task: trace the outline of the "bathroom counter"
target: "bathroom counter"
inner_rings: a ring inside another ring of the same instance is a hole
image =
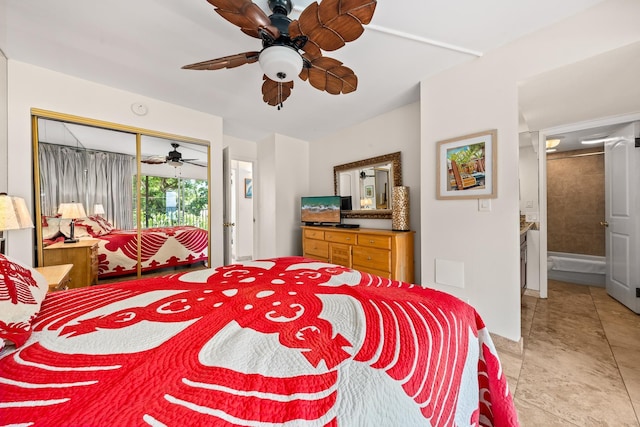
[[[527,231],[532,230],[537,230],[538,226],[536,222],[521,222],[520,227],[520,235],[525,234]]]

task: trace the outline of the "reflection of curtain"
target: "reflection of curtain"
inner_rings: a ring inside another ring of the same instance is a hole
[[[97,151],[81,150],[71,147],[49,144],[40,142],[39,147],[39,154],[42,214],[47,215],[56,215],[59,203],[75,201],[83,204],[88,215],[93,214],[93,206],[98,203],[105,207],[105,216],[115,227],[125,229],[133,228],[133,201],[132,178],[134,171],[134,156]]]

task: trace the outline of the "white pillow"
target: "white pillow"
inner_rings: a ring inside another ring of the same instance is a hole
[[[59,234],[60,230],[60,218],[54,217],[47,217],[43,216],[42,235],[43,239],[54,239]]]
[[[18,346],[23,345],[31,335],[33,322],[40,310],[41,305],[48,291],[48,283],[42,274],[28,266],[0,254],[0,349],[7,343],[12,343]]]
[[[74,238],[89,237],[93,237],[88,231],[86,226],[81,225],[80,220],[76,220],[74,228]],[[66,238],[70,238],[70,227],[71,219],[60,219],[60,231]]]

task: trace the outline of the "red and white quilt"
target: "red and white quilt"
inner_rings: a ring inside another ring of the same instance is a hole
[[[308,259],[293,257],[257,261],[176,275],[49,293],[34,324],[34,332],[23,346],[0,355],[0,424],[47,426],[77,425],[110,426],[150,425],[155,426],[478,426],[518,426],[516,413],[495,348],[480,317],[471,306],[447,294]]]
[[[208,256],[208,234],[206,230],[190,226],[173,226],[143,229],[141,233],[141,266],[143,272],[169,267],[188,265],[207,260]],[[99,268],[98,273],[100,278],[111,277],[135,273],[137,269],[137,230],[125,230],[113,229],[108,234],[92,237],[100,240],[98,247]]]

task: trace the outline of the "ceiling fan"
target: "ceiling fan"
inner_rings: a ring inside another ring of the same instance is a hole
[[[268,105],[282,107],[283,102],[289,97],[294,86],[293,79],[297,75],[317,89],[333,94],[348,93],[356,91],[358,80],[354,72],[340,61],[322,55],[322,51],[333,51],[358,38],[364,31],[363,25],[370,23],[376,6],[376,0],[324,0],[319,4],[315,2],[306,7],[297,20],[291,20],[288,16],[293,7],[291,0],[269,0],[268,5],[273,13],[268,17],[263,10],[250,0],[207,0],[221,16],[241,29],[245,34],[262,40],[262,50],[246,52],[183,66],[182,69],[203,70],[216,70],[226,68],[233,68],[246,64],[259,62],[264,73],[262,89],[263,99]]]
[[[141,160],[142,163],[151,164],[167,164],[176,167],[181,167],[184,163],[188,163],[196,166],[205,167],[204,165],[192,162],[199,159],[182,159],[182,153],[177,151],[179,144],[175,143],[171,143],[173,150],[169,151],[166,156],[150,156],[145,158]]]

